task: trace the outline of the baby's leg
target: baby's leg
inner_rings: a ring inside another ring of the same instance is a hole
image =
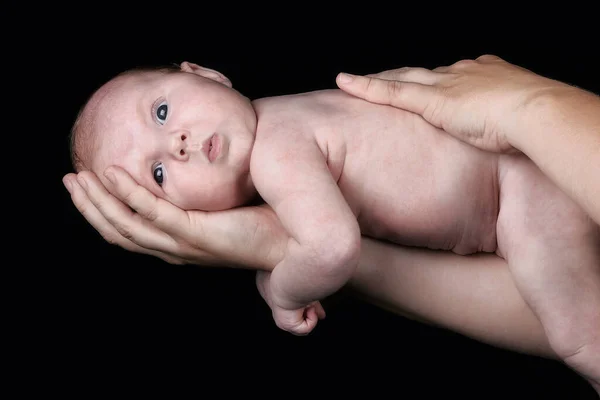
[[[568,364],[591,381],[596,390],[600,390],[600,319],[600,229],[586,214],[546,177],[540,171],[530,160],[522,156],[506,156],[500,162],[499,172],[500,188],[500,209],[497,226],[498,254],[507,260],[516,284],[522,295],[537,315],[543,325],[553,350]]]

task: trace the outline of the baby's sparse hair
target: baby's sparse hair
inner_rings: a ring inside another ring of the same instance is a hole
[[[88,97],[79,111],[72,126],[69,136],[70,157],[72,166],[76,172],[90,169],[89,165],[85,162],[90,159],[94,151],[94,141],[92,135],[91,122],[88,114],[94,111],[89,109],[91,100],[100,89],[99,87]],[[130,69],[120,73],[110,80],[125,76],[141,74],[145,72],[161,72],[166,73],[181,72],[179,64],[171,64],[163,66],[143,66]]]

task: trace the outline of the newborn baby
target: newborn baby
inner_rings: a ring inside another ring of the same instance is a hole
[[[578,349],[571,339],[574,331],[586,334],[591,323],[598,325],[597,310],[590,310],[577,301],[582,282],[571,279],[572,271],[595,270],[600,264],[599,229],[584,212],[543,175],[531,161],[521,154],[488,154],[459,141],[425,122],[420,116],[396,108],[373,104],[350,96],[336,89],[250,100],[232,88],[230,80],[217,71],[186,62],[177,69],[135,70],[122,73],[98,89],[84,106],[72,131],[72,153],[75,170],[91,170],[104,180],[103,171],[110,165],[119,165],[152,193],[185,209],[212,211],[242,206],[259,198],[271,206],[291,236],[285,257],[268,276],[273,318],[279,327],[295,334],[308,334],[317,322],[307,316],[320,300],[340,289],[354,273],[359,254],[361,234],[405,245],[447,250],[462,254],[493,252],[506,259],[521,293],[540,318],[556,352],[566,358]]]

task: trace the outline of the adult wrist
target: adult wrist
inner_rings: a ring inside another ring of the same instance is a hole
[[[505,132],[506,139],[512,147],[528,155],[530,151],[535,151],[540,140],[545,140],[546,133],[553,134],[547,130],[553,125],[551,119],[556,118],[565,100],[565,96],[571,96],[567,91],[575,89],[557,82],[556,85],[552,84],[541,88],[537,88],[531,91],[525,98],[519,111],[519,117],[515,126]]]

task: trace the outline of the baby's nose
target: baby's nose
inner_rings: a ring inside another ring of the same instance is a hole
[[[171,143],[170,145],[172,154],[176,159],[185,161],[190,157],[187,150],[188,146],[188,135],[183,132],[179,132],[172,135],[171,139]]]

